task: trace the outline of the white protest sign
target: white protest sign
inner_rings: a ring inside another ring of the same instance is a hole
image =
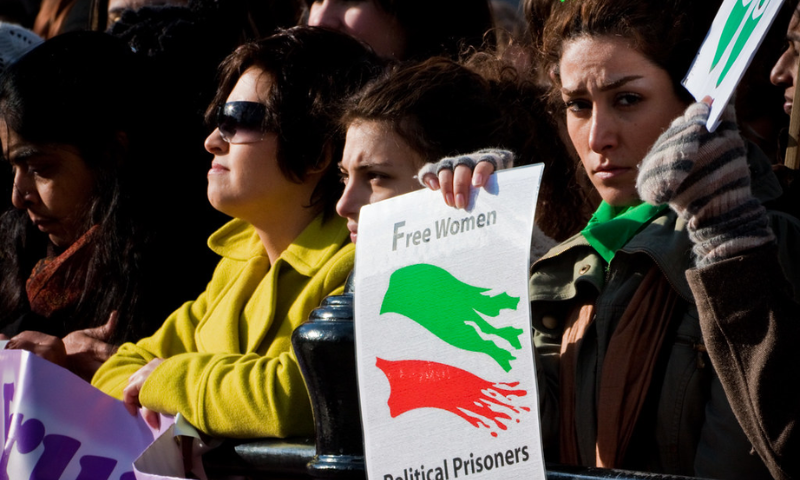
[[[778,12],[783,0],[726,0],[722,5],[700,50],[682,84],[698,101],[709,95],[714,100],[707,124],[708,131],[714,131],[719,124],[720,118],[733,93],[761,43]]]
[[[543,167],[538,165],[503,171],[492,177],[487,190],[473,189],[469,211],[446,207],[440,192],[423,190],[367,206],[360,211],[355,286],[355,329],[360,402],[364,433],[367,475],[370,480],[453,480],[465,478],[544,479],[544,473],[528,299],[528,259],[535,207]]]

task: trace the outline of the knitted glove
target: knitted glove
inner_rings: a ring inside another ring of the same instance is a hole
[[[769,227],[765,208],[752,196],[746,148],[737,128],[733,106],[728,106],[716,131],[710,134],[705,126],[710,109],[707,104],[701,102],[690,105],[683,116],[677,118],[659,138],[641,163],[637,181],[637,191],[643,200],[654,205],[666,203],[686,221],[698,268],[739,255],[745,251],[774,241],[775,237]]]
[[[483,149],[469,154],[453,157],[446,157],[434,163],[427,163],[419,170],[417,178],[422,186],[426,186],[423,180],[425,175],[430,173],[438,176],[439,171],[446,169],[453,169],[460,165],[464,165],[473,170],[478,163],[483,162],[490,162],[494,167],[495,171],[506,169],[514,166],[514,155],[511,151],[500,149]]]

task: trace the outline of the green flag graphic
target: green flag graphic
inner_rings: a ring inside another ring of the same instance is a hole
[[[417,264],[400,268],[392,274],[387,292],[383,300],[380,313],[398,313],[418,323],[440,339],[458,348],[488,354],[507,372],[511,369],[510,361],[516,358],[509,351],[499,347],[491,340],[482,338],[475,328],[465,322],[472,322],[485,335],[495,335],[508,341],[514,349],[521,349],[519,336],[523,333],[522,329],[511,327],[495,328],[476,312],[492,317],[497,317],[502,309],[516,310],[520,297],[511,297],[505,292],[494,296],[484,295],[491,289],[472,286],[459,280],[442,268],[427,264]]]

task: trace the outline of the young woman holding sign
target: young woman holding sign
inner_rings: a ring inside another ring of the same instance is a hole
[[[747,373],[721,369],[709,343],[723,341],[700,323],[693,290],[686,281],[686,270],[732,253],[776,242],[782,259],[797,254],[799,225],[794,219],[771,212],[766,216],[760,203],[781,193],[767,160],[740,138],[731,109],[716,132],[710,135],[704,128],[710,105],[693,102],[680,83],[702,41],[718,6],[684,0],[571,0],[555,11],[545,30],[544,42],[548,55],[554,95],[580,159],[603,202],[582,233],[556,247],[532,267],[530,289],[541,384],[540,396],[545,448],[550,460],[570,464],[621,468],[715,478],[771,478],[763,459],[749,453],[759,444],[742,430],[736,384],[748,380]],[[465,193],[471,179],[479,180],[491,172],[491,166],[481,163],[472,177],[463,167],[455,170],[456,185],[444,182],[445,188]],[[676,199],[684,203],[675,210],[643,203],[642,198],[657,204]],[[784,263],[789,277],[798,285],[794,263]],[[730,228],[736,231],[735,241],[731,241]]]
[[[483,158],[502,165],[512,162],[514,151],[520,164],[542,161],[547,165],[537,212],[537,232],[532,243],[532,254],[537,258],[555,243],[551,238],[562,239],[569,237],[580,228],[585,202],[564,148],[553,125],[533,113],[545,107],[540,99],[543,92],[531,83],[523,81],[509,66],[481,55],[474,58],[470,68],[440,57],[398,68],[372,83],[350,102],[342,122],[348,134],[340,169],[345,188],[336,211],[347,219],[352,241],[357,239],[359,213],[362,206],[423,188],[415,176],[418,168],[445,157],[451,162],[471,162]]]

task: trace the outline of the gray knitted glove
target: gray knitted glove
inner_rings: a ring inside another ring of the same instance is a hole
[[[478,163],[483,162],[490,162],[494,167],[495,171],[506,169],[514,166],[514,155],[510,150],[493,149],[484,149],[464,155],[453,157],[446,157],[434,163],[427,163],[419,170],[417,178],[420,184],[424,187],[426,186],[423,180],[425,175],[430,173],[436,175],[443,169],[453,169],[460,165],[464,165],[473,170]]]
[[[705,126],[710,108],[707,104],[701,102],[690,105],[682,117],[677,118],[659,138],[641,163],[637,181],[637,191],[643,200],[654,205],[666,203],[686,221],[698,267],[736,256],[748,250],[774,241],[775,237],[769,227],[765,209],[752,195],[750,187],[750,174],[746,159],[747,153],[736,124],[733,106],[728,106],[716,131],[710,134]]]

